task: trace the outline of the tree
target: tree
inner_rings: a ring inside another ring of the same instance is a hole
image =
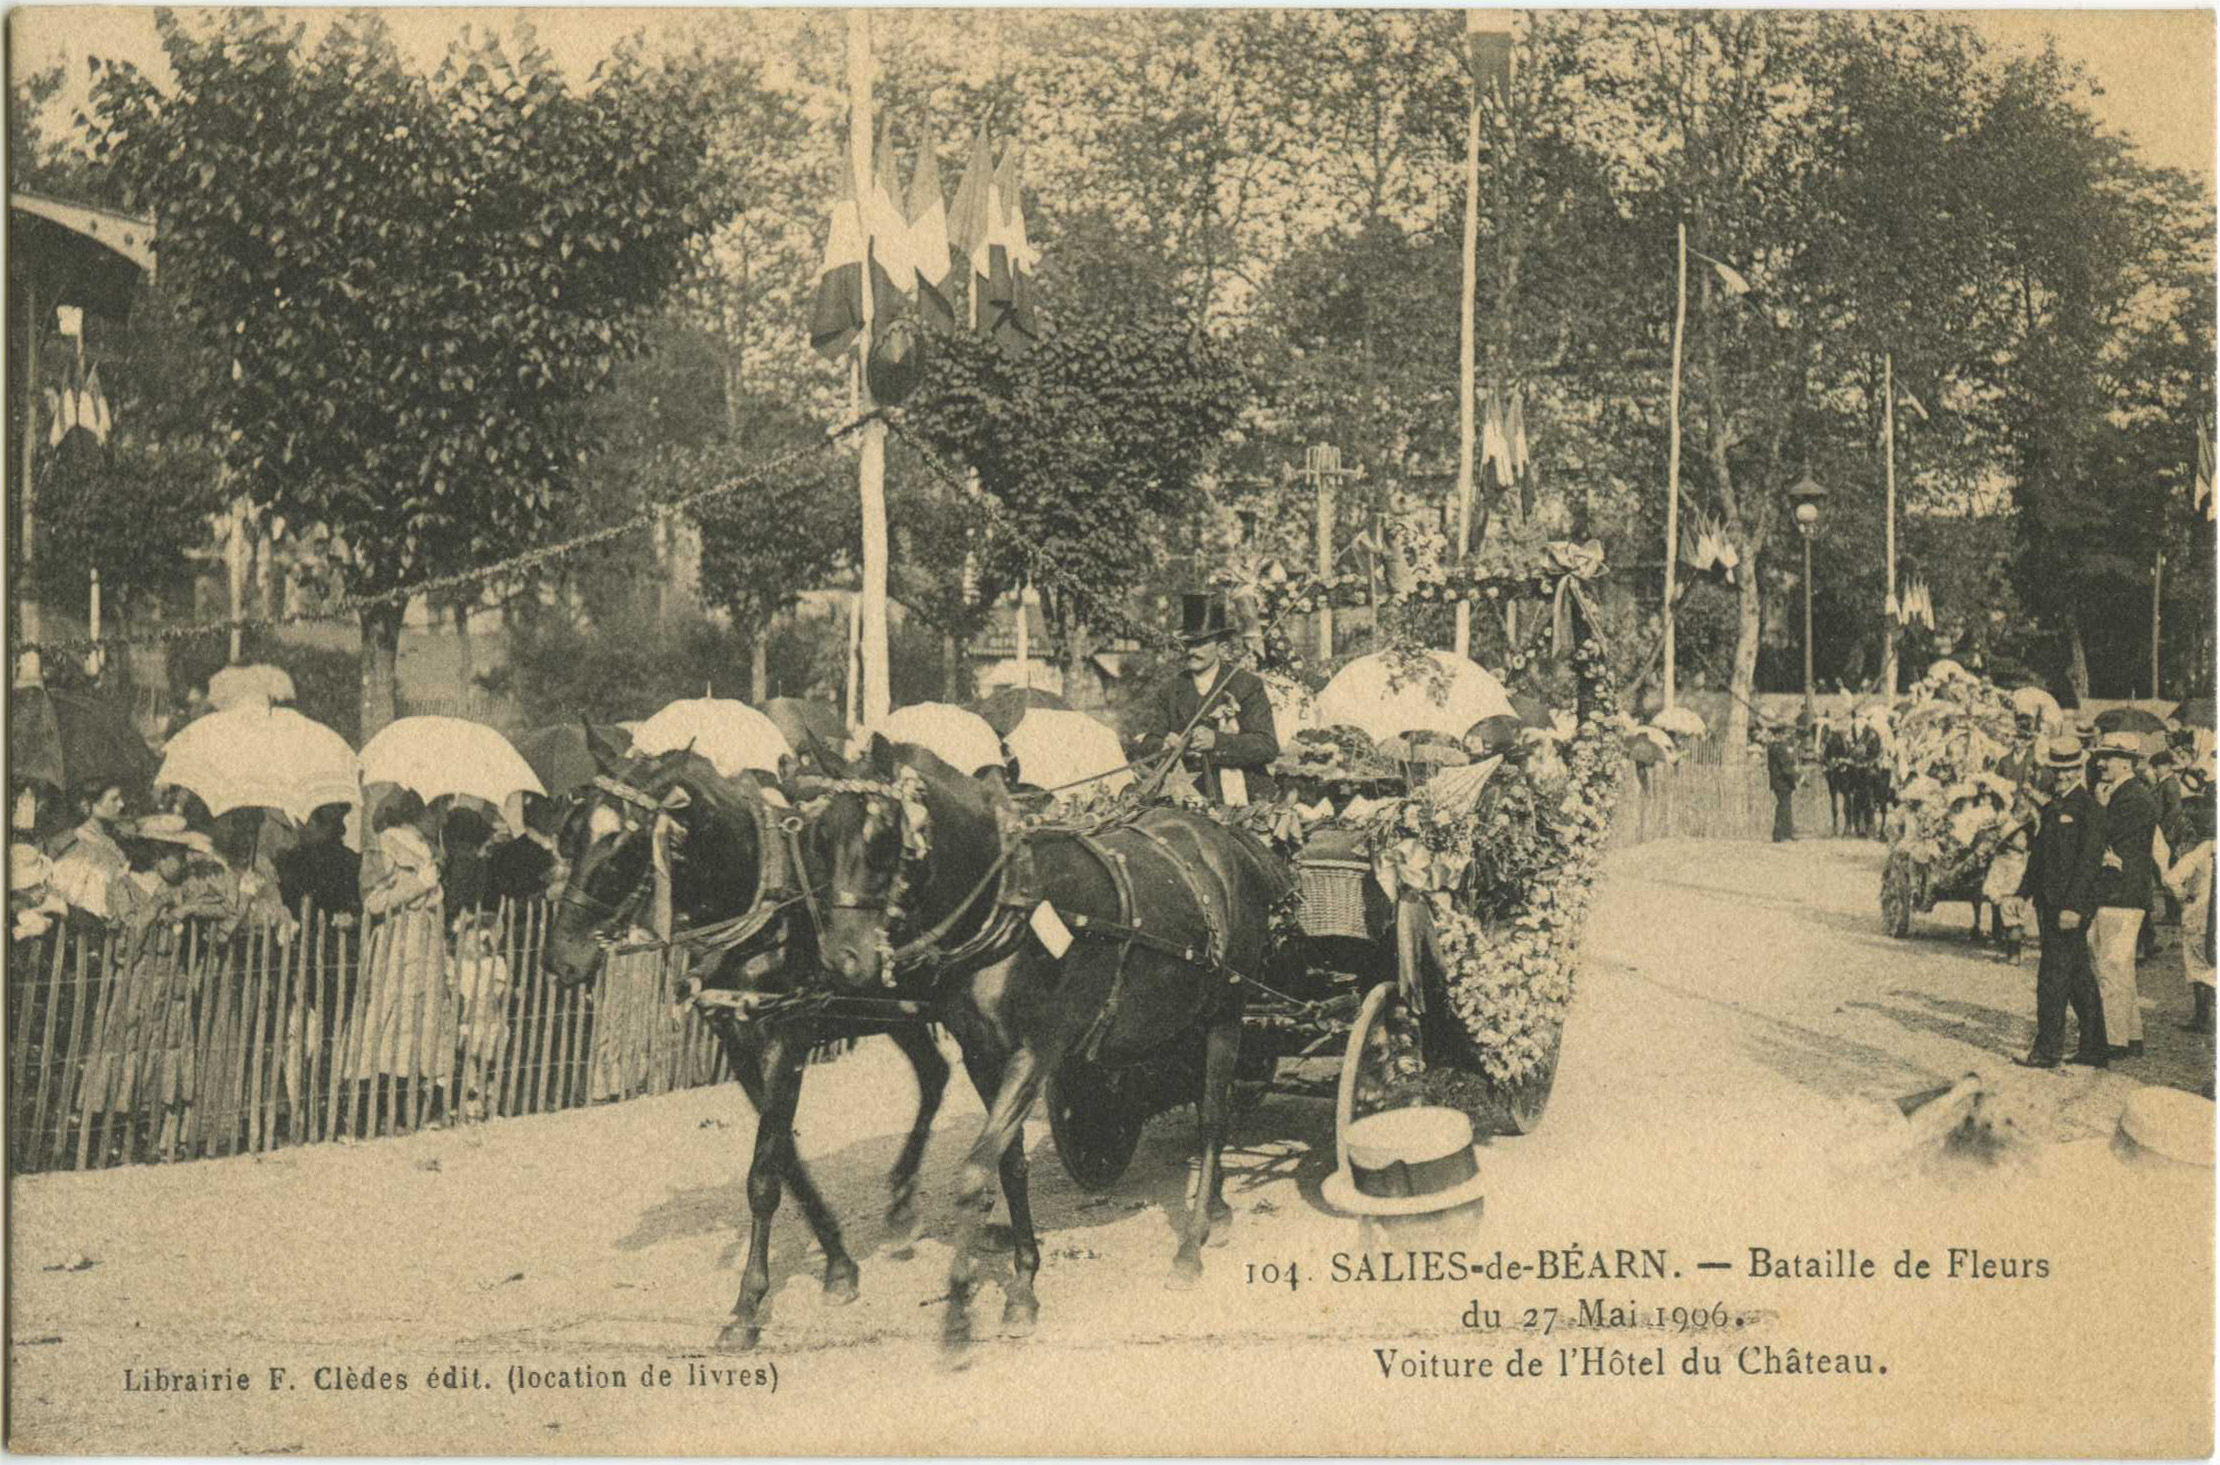
[[[1072,668],[1084,659],[1089,623],[1099,630],[1163,556],[1164,530],[1196,509],[1198,480],[1238,419],[1249,387],[1230,351],[1172,320],[1127,317],[1112,308],[1064,307],[1050,336],[1016,359],[979,338],[959,332],[935,336],[931,372],[905,418],[934,451],[978,472],[984,490],[1000,504],[983,555],[988,581],[1007,585],[1033,578]],[[1052,576],[1029,575],[1037,559],[1056,567]]]
[[[773,622],[797,603],[804,591],[819,587],[847,561],[860,533],[853,456],[825,448],[823,434],[808,418],[767,408],[744,414],[749,426],[745,443],[727,438],[699,452],[673,454],[659,478],[679,493],[757,471],[766,461],[801,452],[789,466],[755,480],[739,493],[707,501],[694,513],[702,534],[702,587],[705,598],[726,610],[751,646],[750,697],[759,703],[768,693],[768,658]]]
[[[103,64],[94,88],[98,154],[115,168],[133,201],[160,214],[165,276],[180,281],[189,325],[204,344],[224,343],[232,369],[208,405],[231,490],[291,519],[324,523],[346,544],[345,581],[352,595],[395,597],[362,607],[364,731],[391,719],[402,588],[423,577],[489,565],[533,542],[551,521],[587,444],[579,408],[640,345],[647,316],[678,276],[695,223],[688,196],[702,152],[700,125],[629,43],[600,66],[593,89],[573,92],[526,30],[514,58],[496,37],[452,43],[435,76],[412,74],[376,17],[349,15],[311,51],[294,29],[252,11],[233,11],[202,36],[167,11],[157,21],[177,85],[167,95],[126,63]]]

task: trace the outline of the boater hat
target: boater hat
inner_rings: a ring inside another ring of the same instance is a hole
[[[2140,761],[2143,755],[2142,743],[2138,735],[2124,731],[2107,732],[2088,753],[2092,761],[2105,758],[2125,758],[2131,761]]]
[[[2055,769],[2069,769],[2082,767],[2085,755],[2079,740],[2070,736],[2057,736],[2049,739],[2044,743],[2039,766]]]
[[[1371,1114],[1350,1124],[1344,1134],[1349,1164],[1323,1182],[1323,1197],[1337,1210],[1361,1216],[1414,1216],[1446,1211],[1481,1199],[1482,1187],[1471,1119],[1459,1110],[1438,1106],[1416,1106]]]

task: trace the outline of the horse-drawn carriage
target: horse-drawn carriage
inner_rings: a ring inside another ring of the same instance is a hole
[[[1912,705],[1897,722],[1896,780],[1885,829],[1890,843],[1879,892],[1883,929],[1894,938],[1909,935],[1914,917],[1947,902],[1966,902],[1972,909],[1972,931],[1978,937],[1983,906],[1995,907],[1997,936],[2003,939],[2005,903],[2014,897],[2026,859],[2029,816],[2013,751],[2021,709],[2009,695],[1946,661],[1913,689]]]
[[[716,1011],[720,1038],[759,1115],[748,1192],[753,1221],[740,1298],[722,1344],[752,1347],[768,1315],[770,1219],[789,1185],[825,1252],[827,1297],[852,1298],[859,1271],[792,1143],[805,1057],[826,1041],[873,1032],[891,1036],[917,1072],[920,1104],[891,1176],[893,1228],[915,1225],[918,1166],[949,1071],[928,1025],[953,1035],[988,1113],[958,1175],[947,1337],[966,1338],[981,1213],[997,1174],[1009,1206],[1015,1260],[1002,1327],[1029,1331],[1039,1250],[1031,1225],[1021,1124],[1041,1096],[1065,1168],[1089,1190],[1115,1183],[1151,1115],[1194,1102],[1202,1131],[1202,1174],[1169,1281],[1192,1284],[1213,1226],[1229,1222],[1218,1157],[1237,1098],[1261,1095],[1282,1057],[1348,1047],[1341,1117],[1419,1102],[1462,1107],[1482,1133],[1522,1133],[1539,1120],[1553,1081],[1578,928],[1623,763],[1600,645],[1580,583],[1601,568],[1593,548],[1550,545],[1548,560],[1520,575],[1474,571],[1457,590],[1554,600],[1535,637],[1554,634],[1580,709],[1549,747],[1521,738],[1389,798],[1268,804],[1236,815],[1131,797],[1082,813],[1026,818],[1000,783],[915,746],[873,737],[844,755],[811,738],[812,772],[721,773],[688,748],[644,758],[588,740],[603,771],[565,833],[574,868],[547,938],[548,967],[563,981],[589,980],[603,952],[641,926],[692,963],[696,999]]]

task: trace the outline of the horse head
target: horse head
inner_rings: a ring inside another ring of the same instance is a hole
[[[565,987],[591,979],[605,951],[632,928],[654,923],[660,936],[669,936],[664,914],[654,911],[659,866],[669,886],[669,915],[695,921],[735,914],[754,898],[762,864],[754,823],[740,806],[747,793],[724,781],[706,761],[686,748],[646,758],[627,756],[589,724],[585,741],[600,771],[565,826],[560,849],[572,869],[549,927],[545,955],[551,975]],[[737,899],[734,911],[718,908]]]
[[[946,919],[1000,858],[1001,835],[994,788],[957,771],[925,748],[891,744],[876,733],[860,757],[851,763],[819,745],[819,759],[835,776],[800,782],[800,791],[814,796],[803,846],[804,874],[816,893],[820,959],[825,972],[844,988],[894,985],[893,947]]]

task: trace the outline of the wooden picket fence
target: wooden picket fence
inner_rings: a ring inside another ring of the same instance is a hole
[[[202,920],[157,929],[137,950],[98,925],[63,923],[39,938],[10,943],[7,966],[9,1148],[13,1173],[232,1155],[584,1106],[720,1081],[727,1073],[723,1050],[697,1010],[673,1005],[678,966],[652,953],[609,958],[590,985],[559,989],[542,959],[550,906],[538,900],[502,906],[485,934],[457,947],[436,910],[351,922],[303,907],[297,931],[243,924],[226,935]]]
[[[1629,772],[1615,823],[1615,844],[1630,845],[1674,837],[1731,840],[1770,840],[1775,806],[1762,761],[1709,764],[1686,761],[1670,765],[1651,765],[1646,781]],[[1817,770],[1807,769],[1792,800],[1798,834],[1826,833],[1830,827],[1828,788]]]

